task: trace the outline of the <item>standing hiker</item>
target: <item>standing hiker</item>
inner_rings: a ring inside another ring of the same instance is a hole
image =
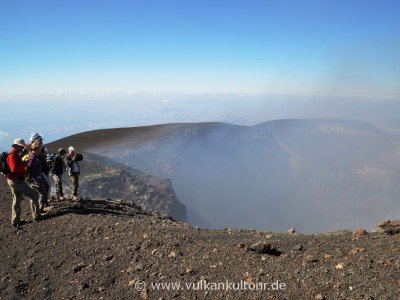
[[[64,170],[65,165],[64,164],[65,155],[68,154],[66,150],[62,148],[60,148],[57,153],[54,157],[52,163],[51,171],[52,177],[55,183],[56,193],[56,195],[57,199],[61,201],[64,200],[64,196],[62,184],[62,177]]]
[[[42,163],[40,159],[42,148],[42,143],[37,140],[31,144],[31,150],[29,154],[28,165],[28,169],[27,167],[29,177],[28,181],[34,189],[38,192],[39,196],[39,207],[41,212],[44,212],[45,208],[49,206],[47,199],[47,190],[43,176]]]
[[[12,145],[6,160],[8,166],[11,172],[7,177],[7,182],[11,190],[13,200],[12,205],[12,211],[11,222],[14,227],[18,226],[22,223],[21,216],[21,201],[24,195],[30,199],[30,203],[33,221],[37,221],[41,219],[41,217],[38,200],[39,195],[25,180],[25,171],[27,164],[21,160],[21,155],[26,147],[24,139],[17,138]]]
[[[49,175],[51,167],[48,162],[47,159],[47,155],[48,149],[44,147],[42,147],[39,155],[39,159],[41,163],[42,173],[43,180],[46,191],[46,201],[48,204],[51,186],[51,182],[49,178]]]
[[[68,152],[67,155],[65,159],[66,161],[67,171],[73,186],[73,192],[71,200],[74,201],[78,201],[78,191],[79,183],[80,167],[78,163],[78,161],[79,161],[83,160],[83,156],[78,151],[77,153],[75,149],[72,145],[68,148]]]

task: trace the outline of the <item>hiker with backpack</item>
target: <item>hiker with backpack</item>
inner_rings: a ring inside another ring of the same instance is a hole
[[[38,180],[41,184],[38,188],[30,173],[30,182],[32,182],[39,193],[40,197],[39,198],[39,205],[41,206],[41,210],[44,211],[44,208],[51,208],[48,202],[50,189],[50,180],[48,179],[48,175],[50,170],[47,164],[46,159],[46,150],[43,144],[43,136],[36,132],[33,132],[30,137],[31,145],[30,147],[31,151],[28,157],[29,162],[37,158],[40,163],[40,169],[41,175],[37,174]],[[37,151],[39,153],[33,153]]]
[[[51,167],[48,162],[47,159],[47,155],[48,149],[44,147],[43,146],[39,155],[39,159],[41,163],[42,171],[42,176],[44,180],[44,184],[46,189],[46,199],[48,203],[50,194],[51,182],[49,178],[49,175]]]
[[[56,192],[56,196],[58,200],[62,201],[64,200],[64,196],[62,182],[62,177],[64,170],[65,166],[64,162],[65,156],[67,153],[66,149],[61,148],[59,149],[58,149],[57,153],[52,159],[51,174],[55,184]]]
[[[80,167],[78,163],[78,162],[83,160],[83,157],[81,153],[77,152],[73,146],[68,147],[68,152],[66,156],[65,161],[67,167],[67,171],[73,187],[73,192],[71,200],[74,201],[78,201],[78,191],[79,183]]]
[[[43,145],[40,141],[36,140],[30,146],[31,149],[29,153],[27,168],[28,174],[28,181],[35,190],[36,190],[39,195],[39,207],[41,212],[45,212],[45,208],[50,208],[47,198],[48,193],[43,175],[42,164],[40,157]]]
[[[38,200],[39,196],[36,190],[31,187],[25,179],[27,162],[23,162],[21,157],[26,147],[25,141],[20,138],[14,139],[14,141],[6,158],[6,164],[9,170],[6,175],[8,184],[11,190],[13,200],[12,203],[12,209],[11,224],[15,227],[23,223],[21,219],[21,201],[25,195],[30,199],[30,204],[33,221],[39,221],[42,217],[40,211]]]

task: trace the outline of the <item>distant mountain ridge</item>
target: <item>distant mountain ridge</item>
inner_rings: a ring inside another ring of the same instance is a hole
[[[281,120],[271,121],[252,126],[244,126],[221,123],[184,123],[91,131],[71,136],[51,143],[51,147],[72,144],[80,149],[108,157],[113,160],[150,173],[161,178],[170,178],[178,199],[186,205],[189,223],[206,227],[218,228],[230,226],[276,230],[286,230],[289,223],[305,231],[323,231],[336,229],[351,228],[358,225],[370,228],[380,219],[394,218],[400,214],[399,198],[400,190],[396,183],[400,178],[400,140],[398,136],[386,134],[370,124],[358,121],[335,119],[308,119],[304,120]]]

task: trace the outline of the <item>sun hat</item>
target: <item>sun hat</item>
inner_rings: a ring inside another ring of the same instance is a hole
[[[20,138],[16,138],[18,139],[15,139],[12,145],[13,146],[17,145],[19,146],[26,147],[26,145],[24,139]]]

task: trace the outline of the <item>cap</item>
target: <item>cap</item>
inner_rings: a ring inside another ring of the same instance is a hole
[[[57,152],[59,153],[57,154],[64,155],[68,152],[63,148],[60,148],[60,150],[59,148]]]
[[[43,136],[36,132],[33,132],[30,137],[30,141],[32,142],[38,139],[43,139]]]

